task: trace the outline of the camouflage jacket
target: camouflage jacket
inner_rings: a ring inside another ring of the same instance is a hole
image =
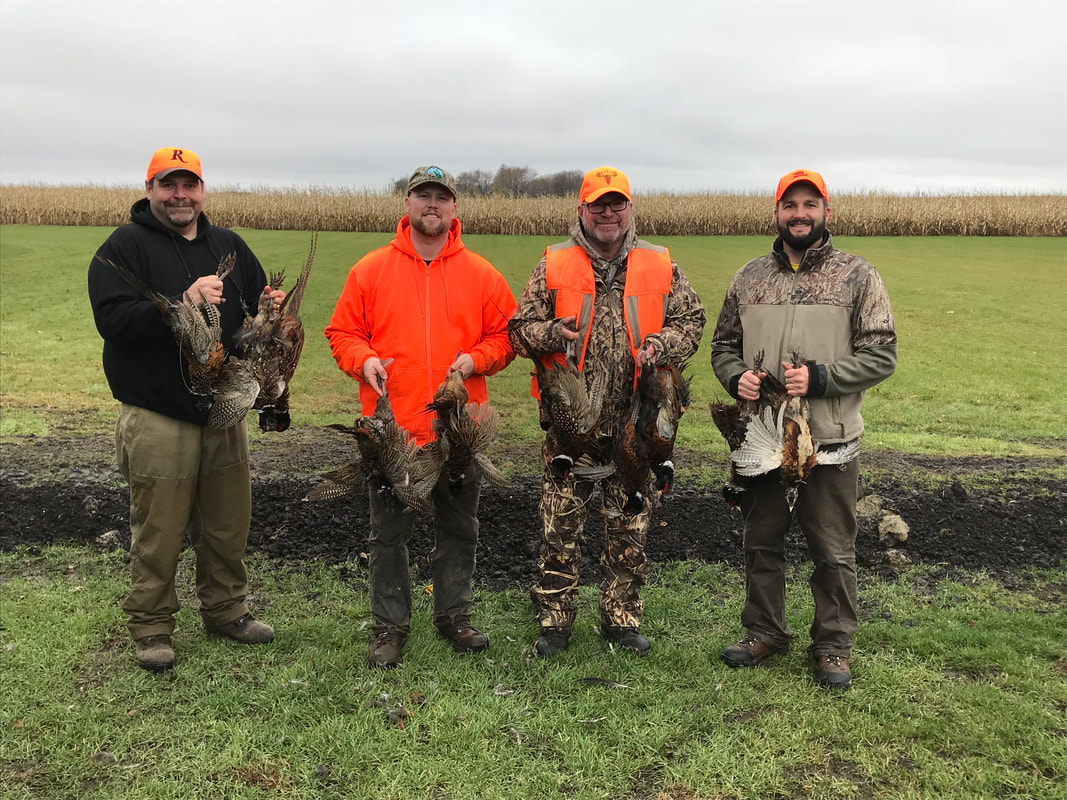
[[[612,437],[629,411],[633,394],[635,366],[625,323],[622,298],[625,283],[628,255],[638,241],[632,222],[618,256],[609,262],[599,255],[586,238],[577,221],[571,230],[572,238],[581,246],[591,262],[596,283],[593,320],[582,372],[588,389],[595,375],[607,373],[607,386],[598,427],[600,437]],[[562,324],[556,316],[551,293],[546,287],[546,262],[543,256],[525,287],[516,313],[509,323],[509,335],[517,354],[530,358],[565,351],[566,341],[561,332]],[[648,335],[643,344],[655,346],[660,364],[682,364],[692,358],[699,345],[706,319],[701,301],[676,263],[672,262],[672,281],[663,327],[658,333]],[[535,352],[529,352],[515,333],[517,328]]]
[[[876,269],[863,258],[835,249],[828,233],[824,244],[808,249],[795,273],[777,238],[771,253],[747,263],[735,274],[729,287],[714,332],[711,362],[719,381],[736,398],[738,378],[752,366],[754,354],[764,351],[764,369],[784,380],[781,364],[797,352],[809,363],[811,430],[816,441],[827,444],[851,441],[864,431],[860,412],[865,390],[887,378],[896,369],[897,339],[888,294]]]

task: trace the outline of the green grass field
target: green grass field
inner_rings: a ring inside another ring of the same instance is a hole
[[[1041,453],[1046,441],[1067,439],[1067,382],[1059,366],[1067,363],[1067,240],[1060,238],[974,238],[940,237],[839,239],[838,246],[866,257],[880,269],[893,303],[900,343],[898,373],[870,392],[863,412],[868,425],[865,447],[919,453],[1016,455]],[[100,228],[4,226],[0,231],[0,398],[3,410],[0,434],[47,434],[55,411],[89,411],[81,422],[89,433],[108,430],[116,410],[100,366],[101,343],[93,325],[86,294],[86,273],[91,255],[111,230]],[[389,242],[386,234],[322,233],[302,312],[309,339],[293,384],[294,424],[315,425],[351,420],[358,410],[354,383],[337,370],[322,334],[350,266],[370,249]],[[680,431],[681,445],[714,456],[725,452],[706,406],[709,401],[727,397],[710,370],[710,339],[721,302],[732,273],[748,260],[767,252],[769,237],[663,237],[655,241],[667,245],[705,303],[710,318],[701,349],[692,367],[695,402]],[[520,359],[491,381],[490,392],[504,419],[503,438],[533,443],[539,435],[534,405],[528,394],[530,363]],[[469,236],[466,244],[495,263],[518,296],[545,246],[556,239],[543,237]],[[305,232],[242,231],[268,271],[286,266],[292,279],[305,257],[309,239]]]
[[[643,595],[653,650],[644,660],[614,652],[588,627],[577,630],[573,646],[549,663],[528,658],[535,627],[525,591],[478,592],[478,623],[494,636],[488,653],[459,659],[431,632],[428,596],[418,593],[404,669],[382,674],[364,667],[369,612],[360,557],[339,566],[251,559],[253,605],[280,633],[274,645],[252,648],[206,637],[194,607],[194,555],[186,551],[179,569],[178,668],[157,676],[136,667],[119,606],[129,582],[124,552],[57,545],[0,553],[0,796],[7,800],[483,800],[708,800],[726,798],[1000,798],[1062,800],[1067,772],[1067,569],[1031,571],[1007,585],[981,573],[944,578],[936,569],[916,568],[891,581],[861,573],[860,622],[854,649],[854,689],[830,694],[815,686],[801,628],[813,613],[806,564],[790,570],[786,605],[799,638],[793,651],[756,670],[729,670],[717,660],[722,645],[736,640],[745,578],[722,564],[656,564]],[[868,395],[866,448],[938,455],[1063,456],[1067,439],[1065,278],[1067,245],[1064,239],[863,238],[837,242],[878,265],[893,300],[900,340],[899,372]],[[0,227],[0,436],[109,433],[117,410],[100,369],[100,345],[86,301],[86,269],[107,228]],[[309,338],[292,392],[296,426],[351,420],[356,411],[354,384],[337,370],[321,334],[350,265],[388,235],[324,233],[302,311]],[[671,248],[714,318],[732,272],[770,247],[768,238],[650,238]],[[726,456],[706,403],[724,394],[709,371],[710,329],[694,368],[694,406],[682,426],[681,444],[721,466]],[[503,434],[534,452],[539,435],[524,362],[492,379],[491,393],[507,422]],[[466,243],[499,266],[517,295],[549,238],[471,236]],[[306,233],[242,231],[268,270],[301,266],[310,237]],[[578,620],[596,619],[596,587],[582,587]]]

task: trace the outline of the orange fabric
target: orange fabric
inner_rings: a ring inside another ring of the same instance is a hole
[[[822,176],[817,172],[805,169],[799,169],[785,175],[779,181],[776,189],[775,200],[776,206],[786,191],[794,184],[800,182],[810,182],[816,189],[824,199],[828,200],[828,192],[826,184]]]
[[[165,147],[157,150],[152,157],[146,173],[146,181],[150,181],[157,176],[164,177],[171,172],[182,170],[191,172],[203,181],[201,162],[199,156],[193,151],[185,148]]]
[[[627,330],[634,357],[647,334],[660,332],[673,277],[673,268],[669,252],[664,248],[656,248],[640,243],[627,255],[627,268],[623,299]],[[591,319],[595,311],[595,279],[590,261],[584,250],[576,242],[547,248],[545,252],[546,287],[555,294],[554,316],[559,317],[576,316],[579,331],[585,331],[577,357],[578,369],[582,369],[592,327]],[[541,361],[549,369],[553,363],[564,363],[565,353],[554,353],[542,357]],[[531,395],[540,399],[535,376],[531,385]]]
[[[615,168],[605,166],[591,170],[585,174],[579,195],[579,202],[584,203],[590,203],[594,202],[604,195],[613,192],[621,194],[629,201],[631,198],[629,181],[626,175]]]
[[[466,249],[460,237],[460,220],[454,220],[447,245],[429,265],[418,256],[411,241],[409,219],[405,215],[398,224],[396,236],[390,244],[365,255],[350,271],[325,333],[339,368],[359,382],[361,414],[372,415],[379,396],[362,378],[363,363],[370,357],[395,360],[387,366],[387,390],[397,422],[422,443],[432,439],[432,415],[424,410],[459,352],[471,354],[475,373],[465,381],[472,402],[486,402],[488,395],[484,376],[502,370],[515,357],[507,335],[507,324],[517,305],[504,277],[484,258]]]

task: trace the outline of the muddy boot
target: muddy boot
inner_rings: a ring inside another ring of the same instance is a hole
[[[398,667],[402,664],[402,652],[408,634],[395,628],[376,628],[369,644],[368,653],[368,663],[370,667],[381,669],[392,669]]]
[[[270,626],[255,620],[251,613],[247,613],[230,622],[216,626],[205,625],[207,632],[212,635],[226,637],[245,644],[263,644],[272,642],[274,638],[274,630]]]
[[[650,650],[650,643],[647,638],[640,634],[638,628],[618,627],[602,623],[599,630],[600,634],[607,640],[622,648],[643,656]]]
[[[485,651],[489,645],[489,637],[485,634],[472,626],[468,617],[458,617],[452,620],[440,619],[435,621],[435,626],[440,636],[450,642],[455,652],[461,654]]]
[[[175,663],[175,652],[172,645],[171,636],[167,634],[158,634],[140,638],[135,641],[136,656],[139,666],[147,670],[157,672],[173,668]]]
[[[534,654],[539,657],[549,658],[555,655],[569,646],[571,635],[571,627],[543,627],[539,636],[534,645]]]

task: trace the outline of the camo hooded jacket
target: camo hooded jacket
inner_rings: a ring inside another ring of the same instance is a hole
[[[711,362],[718,379],[735,399],[739,377],[751,367],[756,353],[764,351],[763,369],[784,381],[783,361],[788,361],[795,351],[808,363],[810,375],[809,397],[811,433],[818,443],[831,444],[852,441],[864,431],[860,412],[865,390],[887,378],[896,368],[897,342],[892,311],[886,289],[876,269],[863,258],[835,249],[829,232],[822,245],[808,249],[795,273],[779,239],[775,240],[771,253],[747,263],[735,274],[728,288],[714,334]]]
[[[572,239],[582,248],[591,263],[595,279],[594,313],[583,368],[583,375],[588,389],[596,375],[606,372],[607,380],[604,401],[597,430],[601,437],[611,437],[619,429],[629,410],[633,393],[635,365],[626,328],[623,300],[628,255],[638,242],[632,221],[617,257],[609,261],[603,258],[588,241],[580,223],[576,221],[571,230]],[[510,339],[517,354],[532,358],[565,351],[566,341],[562,334],[562,324],[556,315],[552,295],[546,285],[546,259],[542,257],[524,289],[517,312],[509,324]],[[706,319],[701,301],[676,263],[672,261],[672,281],[662,329],[646,337],[642,345],[652,344],[656,349],[661,364],[683,365],[697,352]],[[528,351],[522,340],[529,343],[533,352]]]

